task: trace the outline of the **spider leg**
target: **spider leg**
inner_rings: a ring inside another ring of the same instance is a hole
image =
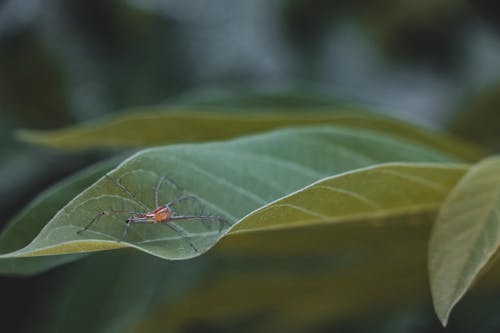
[[[182,195],[173,200],[169,202],[164,206],[170,207],[175,205],[179,203],[180,202],[190,199],[194,199],[197,200],[199,199],[195,196],[190,194],[184,194],[186,195]]]
[[[169,221],[168,221],[164,223],[166,224],[166,225],[177,233],[186,241],[195,252],[198,252],[198,250],[193,243],[189,238],[188,234],[185,231],[174,224],[169,223]]]
[[[159,193],[161,186],[165,179],[165,176],[161,176],[156,186],[155,193],[155,207],[159,207],[158,196],[159,198]]]
[[[195,212],[197,216],[199,215],[204,216],[205,207],[202,203],[200,198],[193,194],[189,194],[184,191],[175,181],[165,176],[162,176],[158,185],[156,193],[157,195],[159,192],[159,185],[165,181],[168,181],[175,189],[181,192],[181,194],[163,206],[171,209],[171,208],[180,203],[187,200],[192,200],[193,204],[193,210],[196,204],[199,208],[199,212]],[[203,224],[208,230],[210,226],[205,223],[207,221],[202,221]],[[156,199],[156,206],[159,207],[158,199]],[[208,220],[208,215],[207,218],[203,218],[202,220]]]
[[[128,230],[130,226],[132,223],[131,221],[127,221],[126,226],[118,242],[118,243],[122,242],[125,238],[128,232]]]
[[[114,215],[128,215],[135,214],[135,212],[119,211],[107,210],[109,211],[103,211],[99,213],[93,218],[92,218],[88,224],[84,226],[81,230],[77,231],[77,235],[78,233],[79,235],[83,232],[87,230],[97,221],[103,216]]]
[[[224,218],[220,216],[200,215],[173,215],[172,217],[171,215],[167,221],[171,221],[192,220],[197,220],[210,221],[210,220],[219,222],[219,232],[220,234],[223,230],[225,225],[229,227],[231,224]]]
[[[174,180],[168,177],[163,175],[162,178],[164,182],[165,180],[171,184],[175,189],[176,190],[180,192],[184,191]]]
[[[183,217],[183,219],[197,219],[201,220],[204,227],[208,230],[210,229],[210,220],[216,220],[221,223],[220,230],[221,232],[225,225],[232,226],[226,219],[221,216],[215,215],[206,215],[205,213],[206,207],[202,204],[200,199],[198,196],[191,194],[185,194],[173,200],[165,205],[166,207],[171,208],[180,202],[191,199],[198,205],[198,210],[195,214]],[[176,215],[175,210],[174,213],[170,218],[174,217],[178,218],[183,216],[181,215]]]
[[[108,179],[125,193],[126,193],[129,198],[138,204],[142,207],[147,211],[151,211],[151,208],[150,208],[144,203],[140,200],[122,184],[117,180],[107,174],[105,174],[106,179]]]

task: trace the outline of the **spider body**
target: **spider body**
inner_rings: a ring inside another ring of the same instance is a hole
[[[152,223],[156,224],[168,222],[169,218],[175,214],[172,208],[167,205],[161,206],[150,212],[146,213],[139,213],[131,215],[126,221],[127,224],[140,223]]]
[[[157,183],[155,191],[155,209],[153,210],[137,198],[124,186],[118,181],[108,175],[104,176],[111,181],[125,193],[131,199],[144,208],[145,213],[107,210],[96,215],[91,221],[76,233],[79,234],[89,229],[101,216],[105,216],[117,214],[130,215],[125,221],[126,226],[118,242],[121,242],[127,235],[129,227],[133,224],[164,224],[173,230],[186,240],[193,250],[198,251],[190,239],[190,235],[183,229],[177,226],[174,222],[189,220],[197,220],[218,221],[224,223],[228,223],[222,216],[198,215],[188,215],[178,214],[172,207],[186,200],[196,198],[192,195],[182,195],[163,205],[159,205],[159,197],[160,187],[167,178],[162,176]],[[176,183],[171,180],[168,181],[177,188]]]

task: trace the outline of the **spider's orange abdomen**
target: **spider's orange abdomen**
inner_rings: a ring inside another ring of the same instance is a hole
[[[153,219],[155,223],[161,223],[165,221],[169,218],[171,214],[171,210],[166,207],[158,207],[152,212],[154,216]]]

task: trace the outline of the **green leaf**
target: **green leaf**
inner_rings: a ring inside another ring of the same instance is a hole
[[[19,137],[26,141],[61,149],[81,149],[111,147],[136,147],[158,145],[182,141],[200,141],[226,139],[241,135],[283,127],[319,124],[328,124],[363,129],[371,129],[394,135],[413,142],[429,146],[465,160],[476,161],[484,155],[478,148],[457,139],[443,134],[426,131],[393,119],[366,113],[349,111],[269,112],[210,112],[206,109],[191,109],[167,110],[159,108],[123,114],[113,119],[50,131],[18,130]]]
[[[435,310],[443,325],[447,323],[451,310],[464,295],[474,281],[498,251],[500,243],[500,157],[493,157],[485,160],[472,167],[469,171],[452,191],[447,198],[441,209],[430,240],[429,251],[429,266],[431,287]]]
[[[395,163],[375,166],[357,170],[321,180],[292,194],[258,209],[246,217],[243,222],[232,228],[231,233],[236,233],[305,226],[329,222],[335,223],[365,220],[381,220],[399,215],[409,215],[437,211],[450,189],[463,174],[466,168],[460,165],[414,164]]]
[[[323,178],[358,168],[391,161],[404,161],[453,162],[451,158],[432,149],[383,134],[367,131],[323,126],[308,128],[283,130],[220,143],[188,144],[149,149],[138,153],[124,162],[110,174],[140,200],[152,206],[155,187],[161,176],[168,176],[187,192],[198,197],[207,212],[224,216],[231,225],[241,220],[234,232],[271,228],[288,228],[292,226],[332,222],[336,220],[348,220],[436,210],[449,190],[464,171],[464,167],[431,165],[427,166],[409,165],[387,166],[385,171],[368,169],[361,171],[359,181],[354,181],[356,173],[340,175],[334,179],[327,179],[301,191],[303,187]],[[105,215],[88,230],[78,236],[77,232],[100,212],[112,209],[117,210],[135,211],[144,209],[111,180],[103,178],[76,197],[60,210],[31,243],[22,249],[3,255],[3,258],[88,252],[129,246],[166,259],[184,259],[199,255],[209,249],[224,235],[222,223],[193,221],[176,223],[184,232],[175,232],[164,225],[133,225],[126,239],[119,243],[124,227],[125,216]],[[251,214],[254,210],[295,191],[299,191],[284,200],[293,200],[283,209],[269,206],[257,213]],[[160,202],[164,203],[170,200],[177,191],[171,183],[166,183],[160,192]],[[304,206],[304,210],[297,209],[291,205]],[[308,215],[315,209],[317,214]]]

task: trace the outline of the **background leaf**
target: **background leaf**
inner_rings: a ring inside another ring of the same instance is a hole
[[[314,238],[323,251],[315,251],[314,247],[298,256],[288,247],[282,247],[280,253],[292,251],[286,259],[283,255],[252,256],[226,255],[218,251],[224,247],[223,243],[200,260],[165,262],[149,256],[120,253],[108,253],[86,258],[81,267],[74,271],[58,299],[56,310],[51,316],[44,316],[38,327],[51,324],[45,332],[64,331],[70,328],[76,332],[116,332],[121,331],[144,332],[181,332],[197,327],[216,331],[271,332],[282,329],[292,332],[308,332],[327,323],[351,316],[361,316],[369,310],[386,311],[395,307],[418,303],[426,296],[425,253],[425,239],[428,235],[431,218],[422,216],[394,220],[383,228],[365,225],[325,226],[306,230],[292,229],[273,235],[291,244],[293,239]],[[253,233],[256,248],[262,239],[268,248],[272,237],[263,237],[269,233]],[[102,310],[89,322],[86,312],[98,303]],[[70,303],[74,310],[64,316]],[[348,246],[346,239],[354,242]]]
[[[303,112],[215,112],[208,109],[181,109],[168,111],[163,108],[157,108],[146,112],[142,110],[120,116],[109,120],[51,131],[42,131],[24,130],[17,132],[23,140],[56,148],[71,149],[160,145],[180,141],[200,141],[225,139],[246,134],[284,127],[317,124],[328,124],[380,131],[441,150],[465,160],[478,160],[482,155],[481,150],[459,139],[441,133],[426,131],[393,119],[366,113],[340,110],[327,112],[320,108],[315,111]]]
[[[487,159],[472,167],[450,194],[441,209],[431,237],[429,251],[429,265],[431,286],[434,304],[438,316],[444,325],[446,325],[451,309],[464,295],[478,275],[487,265],[498,251],[500,243],[500,157]]]

